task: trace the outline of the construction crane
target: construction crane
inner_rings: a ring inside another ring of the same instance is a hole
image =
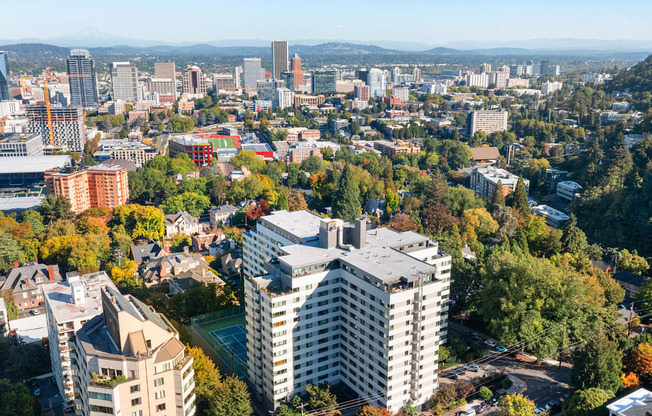
[[[54,146],[54,132],[52,120],[51,107],[49,93],[48,83],[48,79],[59,79],[59,77],[51,73],[51,67],[47,67],[41,74],[41,78],[43,78],[43,86],[44,98],[46,110],[48,131],[49,131],[50,144]],[[69,78],[73,78],[90,77],[90,74],[81,74],[77,75],[65,75]],[[34,77],[20,77],[20,80],[28,79],[32,79]]]

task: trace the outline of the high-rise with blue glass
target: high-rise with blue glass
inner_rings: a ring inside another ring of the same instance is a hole
[[[8,52],[0,51],[0,101],[5,100],[9,100],[10,98],[8,83],[9,74],[7,53]]]

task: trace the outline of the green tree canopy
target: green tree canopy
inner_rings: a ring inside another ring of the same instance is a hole
[[[358,184],[354,179],[352,170],[349,164],[345,164],[332,200],[332,204],[333,216],[347,221],[353,221],[360,216],[361,210],[360,198]]]
[[[564,416],[599,416],[605,412],[599,408],[614,397],[615,393],[598,388],[590,388],[585,390],[576,390],[565,405],[563,411]]]
[[[614,393],[619,390],[622,384],[620,378],[622,366],[622,359],[623,355],[615,342],[609,340],[602,332],[598,332],[598,335],[589,340],[585,347],[576,354],[575,354],[573,367],[571,375],[571,385],[577,389],[584,390],[592,388],[602,389],[609,392]]]

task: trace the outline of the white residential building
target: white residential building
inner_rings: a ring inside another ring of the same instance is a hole
[[[255,229],[244,235],[245,293],[247,328],[248,372],[254,395],[271,409],[298,393],[304,392],[306,384],[344,384],[361,397],[369,397],[370,402],[396,411],[408,403],[420,408],[437,389],[438,348],[446,340],[451,256],[439,251],[438,244],[415,232],[397,232],[387,228],[367,230],[367,220],[357,220],[353,226],[336,219],[325,219],[305,211],[278,211],[262,218]]]
[[[466,80],[466,84],[468,87],[477,86],[475,87],[487,88],[489,84],[489,74],[485,73],[480,74],[471,74],[467,75]]]
[[[403,102],[405,102],[409,101],[409,88],[405,87],[393,87],[392,94],[396,97]]]
[[[507,128],[508,117],[509,115],[507,111],[503,110],[493,111],[495,110],[477,110],[469,113],[467,124],[469,132],[469,135],[473,135],[478,131],[482,130],[488,135],[494,132],[498,132],[505,131]]]
[[[541,87],[541,91],[542,95],[546,95],[551,94],[562,89],[564,83],[555,81],[556,82],[543,82]]]
[[[381,98],[385,97],[386,93],[386,77],[385,73],[381,70],[376,68],[370,68],[368,75],[368,85],[370,89],[370,98]]]
[[[100,294],[101,288],[108,286],[115,288],[114,284],[105,272],[91,273],[80,276],[75,272],[69,272],[65,281],[44,285],[42,287],[47,323],[52,370],[61,396],[68,407],[74,406],[75,396],[74,386],[77,381],[72,367],[71,352],[71,340],[84,324],[103,312]]]
[[[446,95],[447,93],[447,86],[445,83],[432,81],[422,83],[421,92],[424,93]]]
[[[545,219],[546,224],[554,228],[558,228],[562,227],[565,222],[569,220],[570,217],[564,213],[551,207],[547,205],[537,205],[530,208],[532,213]]]
[[[557,184],[557,196],[558,196],[569,201],[573,201],[576,198],[577,194],[581,192],[582,186],[575,182],[571,181],[562,181]]]
[[[484,166],[482,167],[474,168],[471,173],[470,184],[470,189],[474,190],[477,195],[492,200],[494,192],[500,180],[503,188],[503,195],[506,196],[515,191],[519,177],[503,169],[500,169],[493,166]],[[529,186],[529,180],[524,179],[524,183],[527,192]]]
[[[293,107],[294,103],[294,99],[295,93],[287,88],[278,88],[276,91],[276,100],[278,108],[283,109]]]

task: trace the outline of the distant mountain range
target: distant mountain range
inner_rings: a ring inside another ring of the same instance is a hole
[[[368,45],[344,42],[328,42],[314,45],[304,44],[289,45],[290,55],[297,53],[301,56],[320,56],[393,55],[472,56],[521,56],[544,55],[565,55],[602,56],[610,54],[622,54],[624,50],[593,50],[589,49],[559,50],[520,48],[507,47],[472,49],[459,49],[444,47],[439,47],[417,51],[410,51],[395,49],[389,49],[374,45]],[[270,46],[217,46],[206,43],[190,45],[168,45],[162,44],[150,46],[141,46],[121,45],[94,47],[85,47],[95,56],[121,56],[149,54],[154,55],[189,56],[219,56],[228,57],[251,56],[266,56],[271,54]],[[23,57],[27,59],[34,57],[42,58],[47,56],[51,57],[64,58],[69,55],[70,48],[41,43],[24,42],[3,45],[0,49],[15,53],[16,57]],[[637,54],[643,52],[629,51]]]
[[[308,54],[353,54],[357,53],[372,54],[421,53],[444,54],[475,54],[479,51],[502,51],[518,53],[531,53],[535,51],[551,53],[587,51],[638,52],[652,52],[652,40],[611,40],[563,38],[559,39],[498,40],[465,40],[436,44],[432,43],[390,40],[368,41],[350,41],[338,39],[302,39],[288,40],[291,49]],[[188,54],[197,54],[240,55],[252,53],[260,54],[259,50],[265,49],[269,54],[270,40],[260,39],[230,39],[215,41],[173,43],[155,40],[132,39],[102,32],[93,26],[89,26],[73,34],[46,39],[27,38],[19,39],[0,39],[0,45],[10,45],[32,43],[45,44],[69,48],[106,48],[124,51],[128,48],[150,52]]]

